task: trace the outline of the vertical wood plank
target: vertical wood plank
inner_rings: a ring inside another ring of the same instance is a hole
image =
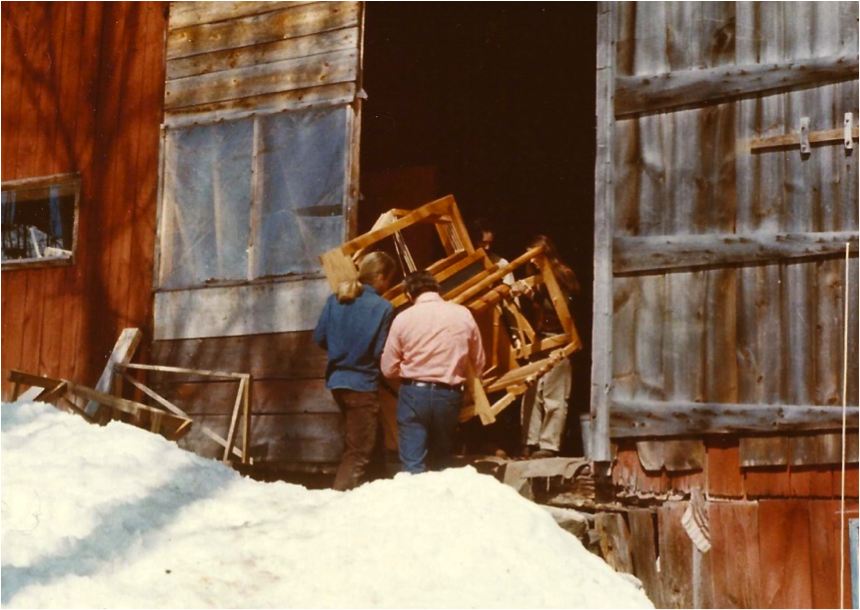
[[[596,105],[597,116],[601,118],[598,123],[595,177],[595,269],[592,342],[592,420],[594,424],[592,439],[592,459],[597,462],[608,463],[611,459],[609,436],[609,394],[612,384],[612,353],[610,348],[613,337],[612,323],[613,301],[612,274],[612,242],[614,223],[614,199],[612,191],[614,118],[612,108],[615,74],[615,49],[616,3],[602,1],[598,6],[598,31]]]
[[[809,502],[809,517],[811,536],[810,540],[811,552],[812,608],[839,608],[839,552],[840,548],[839,539],[841,534],[840,519],[840,503],[836,501],[821,501]],[[845,608],[851,608],[851,581],[850,570],[846,570],[844,587],[845,593]],[[858,503],[848,503],[848,509],[855,510],[854,519],[858,515]],[[849,558],[845,557],[845,566],[850,565]],[[846,555],[850,551],[846,541]],[[849,513],[846,517],[846,521],[853,516]]]
[[[658,511],[660,572],[663,585],[663,603],[665,608],[693,608],[693,547],[692,542],[681,524],[681,519],[687,507],[688,502],[666,502]]]
[[[634,573],[633,556],[632,558],[630,532],[622,514],[618,513],[596,513],[595,518],[596,531],[600,534],[600,545],[603,556],[606,561],[615,571],[632,574]]]
[[[27,48],[23,40],[24,33],[29,31],[29,22],[32,4],[27,4],[13,7],[9,4],[2,5],[2,39],[3,49],[2,76],[4,85],[0,94],[2,98],[2,127],[5,135],[0,141],[0,163],[2,167],[2,181],[19,178],[17,167],[19,153],[18,149],[21,131],[13,128],[15,124],[20,124],[25,86],[25,80],[22,76],[25,72],[23,51]]]
[[[762,573],[762,608],[812,608],[812,598],[810,532],[808,502],[795,500],[761,500],[759,507],[759,540],[762,564],[765,568]]]
[[[101,39],[104,20],[104,4],[88,2],[78,5],[84,25],[82,45],[81,71],[76,108],[74,151],[77,164],[83,175],[80,207],[79,236],[80,247],[75,268],[75,281],[76,299],[65,302],[64,315],[72,320],[73,326],[64,334],[63,353],[76,353],[73,379],[92,384],[98,377],[92,363],[91,351],[93,347],[94,328],[101,314],[101,306],[89,306],[89,299],[95,299],[97,304],[103,293],[97,289],[98,279],[91,269],[97,262],[98,235],[101,222],[97,205],[100,176],[99,169],[100,164],[96,157],[97,139],[98,84],[101,65],[102,49]]]
[[[714,608],[760,608],[761,564],[759,549],[759,531],[758,504],[754,502],[709,502],[709,508],[712,562],[713,568],[714,596]]]
[[[658,569],[655,542],[654,520],[656,513],[649,509],[643,509],[631,508],[628,513],[634,573],[641,582],[648,597],[654,604],[658,608],[664,607],[660,575]]]

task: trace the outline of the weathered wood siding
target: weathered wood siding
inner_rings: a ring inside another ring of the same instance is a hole
[[[629,493],[641,502],[654,502],[660,506],[650,509],[631,509],[628,515],[633,562],[626,570],[637,574],[656,607],[729,608],[839,608],[839,552],[842,481],[841,472],[822,467],[799,466],[742,468],[738,438],[710,437],[705,444],[705,470],[680,472],[646,468],[634,441],[621,442],[618,447],[612,478],[622,498]],[[688,502],[673,500],[687,496],[696,489],[702,492],[711,548],[706,554],[696,549],[680,521]],[[845,520],[858,518],[858,469],[855,463],[845,474]],[[636,533],[642,519],[654,520],[658,536],[640,537]],[[650,577],[654,570],[648,559],[656,552],[660,559],[659,578]],[[845,574],[845,608],[850,604],[850,577]]]
[[[857,282],[858,191],[857,140],[849,150],[842,140],[815,143],[803,154],[798,143],[753,149],[751,141],[800,132],[801,117],[809,117],[809,132],[842,130],[846,112],[858,120],[857,3],[629,2],[601,4],[598,79],[599,128],[608,130],[603,146],[598,141],[594,415],[614,438],[838,428],[841,423],[843,309],[846,243],[851,243],[850,279]],[[848,325],[849,348],[847,396],[850,426],[856,430],[858,397],[858,291],[850,289]],[[791,459],[788,440],[784,436],[775,441],[743,441],[741,445],[779,444],[763,451],[767,460]],[[792,441],[795,453],[807,451],[806,463],[817,463],[802,441]],[[606,436],[598,451],[597,459],[608,459]],[[831,442],[810,436],[809,445]]]
[[[82,175],[78,255],[73,267],[2,271],[2,382],[4,400],[9,398],[8,370],[15,369],[95,384],[123,327],[135,326],[152,336],[152,275],[158,175],[159,126],[161,122],[164,79],[165,2],[26,2],[2,4],[2,179],[6,181],[76,171]]]
[[[168,164],[169,133],[193,126],[301,112],[311,108],[334,108],[346,118],[343,133],[326,134],[331,141],[342,137],[345,164],[342,212],[328,214],[344,228],[338,238],[355,235],[358,192],[358,142],[360,127],[360,97],[362,25],[362,2],[172,2],[166,39],[165,132],[163,162]],[[221,283],[207,282],[178,289],[157,287],[155,298],[155,325],[151,359],[158,364],[196,369],[241,372],[252,375],[252,456],[258,462],[329,464],[338,462],[342,449],[342,417],[324,384],[326,354],[311,341],[311,332],[330,289],[320,270],[297,278],[284,275]],[[153,376],[157,388],[201,423],[223,435],[228,429],[236,385],[182,381],[166,376]],[[182,443],[200,454],[218,456],[221,450],[197,428]],[[263,123],[254,125],[254,159],[265,146]],[[174,246],[161,227],[159,255],[167,260],[168,249]],[[300,201],[302,207],[338,207],[341,202]],[[295,137],[307,140],[308,126],[300,122]],[[252,222],[263,225],[273,221],[260,214]],[[162,193],[162,217],[170,194]],[[162,176],[168,177],[172,168],[164,166]],[[302,191],[290,183],[281,188]],[[251,246],[277,248],[277,243]],[[317,149],[332,143],[318,142]]]

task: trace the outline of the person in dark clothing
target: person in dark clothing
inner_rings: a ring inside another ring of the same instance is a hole
[[[352,489],[362,483],[376,442],[380,407],[377,394],[380,376],[380,359],[394,316],[393,304],[380,296],[392,285],[396,270],[395,260],[383,252],[372,252],[360,262],[358,280],[343,282],[336,293],[327,299],[313,335],[315,343],[327,351],[326,386],[345,417],[345,450],[333,484],[334,489],[342,491]]]

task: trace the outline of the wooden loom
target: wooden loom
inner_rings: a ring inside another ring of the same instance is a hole
[[[414,210],[393,209],[383,214],[370,231],[319,256],[333,292],[344,281],[358,279],[357,261],[385,240],[392,238],[405,273],[417,270],[403,234],[404,230],[416,224],[434,225],[446,255],[426,267],[443,286],[443,299],[463,305],[471,310],[480,328],[488,366],[480,379],[470,370],[467,382],[471,402],[464,406],[460,418],[462,422],[478,415],[484,425],[494,422],[497,415],[566,357],[580,349],[582,345],[559,283],[541,247],[532,249],[502,268],[491,262],[483,249],[474,249],[453,196],[449,195]],[[502,278],[518,270],[526,270],[530,275],[521,281],[532,287],[545,286],[563,328],[562,334],[539,337],[519,308],[518,301]],[[401,282],[382,295],[399,308],[408,304]]]

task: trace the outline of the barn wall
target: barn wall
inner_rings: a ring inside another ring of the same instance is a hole
[[[95,384],[122,328],[135,325],[151,337],[153,252],[155,227],[159,139],[164,82],[164,41],[166,4],[159,2],[31,2],[2,4],[2,181],[76,171],[82,174],[77,260],[72,267],[2,271],[2,351],[3,397],[8,399],[11,389],[5,378],[11,368]]]
[[[621,568],[639,576],[656,607],[725,608],[839,608],[840,527],[842,476],[839,466],[775,466],[742,469],[739,439],[725,436],[707,439],[703,469],[686,471],[645,471],[634,441],[619,442],[612,477],[620,498],[628,505],[653,505],[653,508],[630,508],[621,535],[628,536],[633,562]],[[704,553],[696,549],[681,520],[690,502],[689,498],[699,490],[703,496],[702,511],[709,535],[710,550]],[[848,563],[847,519],[857,519],[860,490],[857,464],[848,466],[845,473],[846,567]],[[847,572],[844,583],[845,607],[851,606],[851,582]],[[642,532],[643,524],[654,528],[654,536]],[[651,562],[659,556],[659,576]]]
[[[848,150],[842,138],[845,113],[858,120],[857,3],[632,2],[603,5],[602,62],[598,82],[612,81],[598,93],[613,100],[601,121],[611,135],[599,164],[597,222],[605,232],[597,247],[597,285],[610,283],[595,301],[595,380],[596,419],[609,412],[609,435],[615,438],[677,436],[712,433],[834,429],[841,423],[845,273],[857,280],[858,190],[857,142]],[[743,464],[815,464],[832,440],[811,437],[787,442],[785,438],[749,438],[740,442]],[[852,428],[856,427],[858,396],[858,292],[851,289],[847,316],[848,356],[847,400]],[[836,139],[815,143],[803,154],[798,143],[775,145],[769,137],[797,134],[805,116],[813,137],[834,130]],[[849,454],[856,463],[856,436],[850,437]],[[850,262],[845,261],[845,242],[851,242]]]

